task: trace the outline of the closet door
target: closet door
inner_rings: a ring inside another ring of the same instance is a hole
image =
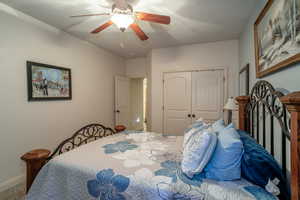
[[[172,135],[183,135],[184,130],[186,129],[191,122],[191,115],[190,117],[191,111],[191,72],[180,72],[176,73],[165,73],[164,76],[164,108],[163,107],[164,113],[164,133]]]
[[[224,70],[206,70],[202,71],[192,72],[192,113],[193,121],[200,118],[200,117],[211,122],[217,120],[223,116],[224,94]]]

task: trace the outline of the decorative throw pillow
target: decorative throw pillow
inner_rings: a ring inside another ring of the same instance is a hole
[[[206,124],[202,122],[197,122],[193,124],[191,129],[189,129],[186,133],[185,131],[183,143],[183,147],[184,149],[186,145],[192,136],[198,132],[205,129],[209,128],[209,125]]]
[[[204,125],[205,125],[205,124],[202,118],[201,118],[197,120],[192,124],[188,126],[188,128],[183,132],[186,133],[190,131],[190,130],[194,128],[198,128]]]
[[[244,152],[243,148],[243,144],[236,130],[230,126],[219,131],[218,137],[218,142],[214,153],[211,160],[207,165],[205,169],[206,176],[208,179],[212,179],[220,181],[229,181],[239,179],[241,178],[241,160]]]
[[[279,199],[289,199],[290,194],[290,190],[288,182],[284,177],[281,168],[277,162],[271,154],[270,154],[259,144],[244,131],[238,131],[239,134],[244,145],[244,154],[242,159],[241,168],[241,173],[242,177],[255,184],[264,188],[268,184],[269,180],[273,180],[277,178],[280,181],[278,186],[280,190]]]
[[[196,174],[201,172],[209,161],[215,149],[217,141],[217,137],[215,133],[205,129],[203,130],[198,131],[193,135],[192,135],[190,139],[186,145],[183,152],[183,158],[181,164],[182,171],[189,177],[191,178]]]
[[[218,132],[223,129],[225,128],[225,124],[223,119],[222,119],[215,121],[212,125],[212,129],[216,132]]]

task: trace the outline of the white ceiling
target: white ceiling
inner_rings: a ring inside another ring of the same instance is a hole
[[[88,41],[112,52],[127,58],[133,57],[144,56],[150,49],[205,42],[210,42],[233,39],[237,39],[245,26],[258,0],[127,0],[133,7],[135,11],[141,11],[171,16],[171,25],[163,25],[141,21],[137,22],[150,38],[149,40],[142,42],[137,37],[130,29],[123,34],[115,25],[96,35],[88,33],[109,20],[109,16],[102,16],[83,18],[71,18],[68,16],[81,14],[109,12],[112,4],[114,0],[0,0],[2,2],[16,9],[80,38]]]

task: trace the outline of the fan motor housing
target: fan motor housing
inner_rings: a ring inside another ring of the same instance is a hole
[[[113,4],[112,9],[112,13],[125,14],[133,14],[133,7],[129,4],[128,3],[126,7],[118,7],[117,4]]]

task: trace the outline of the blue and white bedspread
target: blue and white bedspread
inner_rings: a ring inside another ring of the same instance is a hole
[[[182,137],[165,137],[159,134],[146,132],[142,133],[135,132],[131,133],[127,132],[103,138],[56,157],[43,167],[32,186],[26,198],[28,200],[140,200],[240,200],[253,200],[258,199],[269,200],[275,200],[277,199],[263,189],[253,185],[243,180],[228,182],[218,182],[206,179],[201,174],[191,179],[185,176],[182,172],[180,166],[182,147]]]

